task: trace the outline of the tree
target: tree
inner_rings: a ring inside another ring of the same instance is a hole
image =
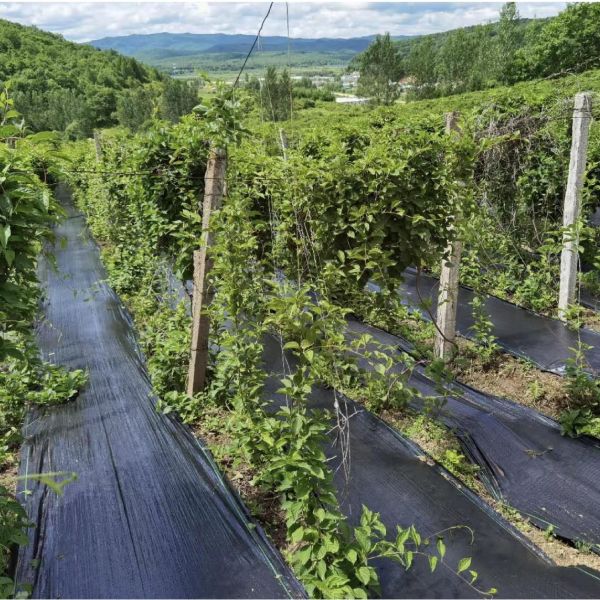
[[[167,77],[131,58],[124,57],[113,51],[102,51],[87,45],[68,42],[60,36],[41,31],[34,27],[26,27],[0,19],[0,81],[10,81],[16,109],[22,113],[29,129],[34,131],[53,130],[65,131],[68,137],[88,136],[94,128],[114,126],[117,101],[123,91],[137,89],[149,83],[166,81]]]
[[[436,73],[439,82],[446,86],[449,91],[463,91],[469,88],[469,82],[473,75],[473,67],[477,52],[476,37],[468,33],[463,29],[457,29],[449,34],[437,55]]]
[[[195,84],[170,78],[167,78],[164,83],[160,101],[160,114],[162,118],[169,120],[173,122],[177,122],[181,116],[190,113],[199,102],[198,90]]]
[[[578,3],[567,6],[567,9],[546,24],[539,34],[537,41],[532,48],[525,52],[525,61],[527,65],[521,78],[543,77],[564,72],[579,72],[593,68],[600,65],[600,3]]]
[[[358,93],[371,98],[375,103],[388,105],[393,103],[399,95],[400,91],[397,82],[404,74],[401,56],[397,48],[391,39],[389,33],[382,36],[378,35],[366,50],[359,56],[358,61],[360,76],[358,82]]]
[[[433,86],[436,82],[436,76],[435,69],[437,52],[435,46],[432,36],[425,36],[412,46],[408,59],[408,71],[415,79],[417,86]]]
[[[153,91],[146,86],[142,86],[128,90],[124,90],[119,96],[117,100],[116,115],[120,125],[127,127],[133,131],[140,129],[152,116],[154,104],[152,99],[157,95]]]
[[[291,81],[289,74],[285,68],[280,76],[275,67],[271,66],[267,70],[260,89],[261,99],[261,103],[263,110],[263,116],[268,120],[277,121],[281,121],[289,119],[291,112],[291,93],[292,95]]]
[[[519,27],[519,21],[520,17],[515,2],[507,2],[503,6],[500,12],[500,18],[498,26],[497,45],[497,68],[499,81],[503,83],[511,83],[514,79],[515,58],[517,51],[521,46],[523,42],[523,29]]]

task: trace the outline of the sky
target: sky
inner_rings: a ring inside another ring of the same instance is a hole
[[[0,18],[6,19],[61,34],[69,40],[80,42],[106,37],[142,33],[170,32],[175,33],[240,33],[255,34],[268,8],[268,3],[154,2],[89,2],[0,2]],[[389,31],[393,35],[414,35],[432,33],[496,20],[501,3],[492,2],[404,3],[399,2],[371,3],[345,2],[329,3],[289,2],[290,36],[295,37],[357,37]],[[556,15],[566,6],[566,2],[525,2],[517,4],[521,17],[544,17]],[[285,3],[275,3],[262,35],[286,35]]]

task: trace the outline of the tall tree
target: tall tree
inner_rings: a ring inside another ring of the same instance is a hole
[[[513,81],[515,76],[514,70],[516,53],[523,43],[523,29],[519,27],[519,21],[520,17],[515,2],[506,2],[501,9],[497,39],[497,72],[499,81],[503,83],[509,83]]]
[[[473,67],[478,53],[477,38],[463,29],[458,29],[451,32],[440,49],[437,57],[436,72],[438,81],[450,91],[462,91],[469,88],[469,83],[473,75]]]
[[[271,66],[267,70],[263,81],[260,88],[261,102],[264,114],[264,118],[274,121],[282,121],[290,118],[291,106],[291,80],[289,74],[285,68],[280,76],[275,67]]]
[[[416,43],[411,49],[408,59],[408,68],[410,73],[415,79],[418,86],[427,86],[435,84],[436,80],[436,76],[435,69],[437,52],[433,38],[430,36],[425,36]]]
[[[404,75],[401,56],[396,46],[391,40],[389,32],[382,36],[378,35],[368,48],[361,54],[358,60],[360,77],[358,83],[358,93],[370,97],[374,102],[382,104],[392,104],[398,96],[400,91],[397,82]]]
[[[544,76],[566,72],[578,72],[597,67],[600,63],[600,3],[577,3],[570,5],[561,13],[546,24],[538,35],[537,41],[531,48],[524,51],[527,67],[522,78],[528,78]]]

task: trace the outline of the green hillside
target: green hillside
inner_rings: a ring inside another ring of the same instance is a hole
[[[113,49],[167,72],[192,73],[199,70],[222,76],[237,72],[254,40],[254,35],[238,34],[176,34],[166,33],[144,34],[102,38],[89,42],[92,46],[103,49]],[[332,69],[339,70],[345,68],[354,56],[368,47],[374,36],[347,39],[339,38],[294,38],[290,40],[283,36],[265,36],[247,67],[248,72],[256,72],[271,66],[291,66],[298,69],[319,71]],[[411,36],[395,36],[397,41]]]
[[[134,112],[142,112],[149,119],[154,101],[165,117],[178,117],[181,113],[177,108],[182,102],[186,113],[196,102],[196,92],[189,93],[186,84],[173,81],[153,68],[113,51],[105,51],[67,41],[61,36],[0,19],[0,86],[6,86],[15,102],[15,108],[24,116],[27,127],[35,131],[50,130],[64,131],[74,137],[88,136],[93,128],[124,124],[134,99]]]
[[[396,42],[398,69],[406,76],[411,77],[415,86],[411,93],[412,97],[435,97],[487,88],[545,77],[584,71],[600,65],[600,3],[572,3],[556,17],[548,19],[521,20],[516,3],[506,3],[500,11],[498,22],[462,28],[438,34]],[[365,54],[356,56],[352,64],[360,66]]]

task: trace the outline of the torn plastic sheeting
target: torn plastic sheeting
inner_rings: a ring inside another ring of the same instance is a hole
[[[20,495],[35,526],[29,532],[30,544],[20,549],[16,575],[19,582],[33,584],[33,597],[52,598],[271,597],[298,596],[304,593],[260,528],[255,526],[236,495],[229,488],[209,454],[182,423],[155,410],[150,385],[129,319],[115,293],[107,285],[97,248],[86,230],[84,219],[71,211],[70,217],[58,228],[57,237],[67,237],[67,247],[55,246],[58,271],[43,263],[40,278],[47,288],[44,316],[36,334],[45,359],[67,367],[89,369],[89,382],[76,400],[48,411],[32,413],[26,425],[20,474],[65,471],[78,473],[77,481],[66,486],[63,497],[58,497],[45,486],[30,480],[25,484],[29,493]]]
[[[543,530],[552,525],[554,534],[567,539],[594,544],[596,551],[600,550],[600,442],[586,437],[575,439],[562,436],[560,426],[554,421],[527,407],[479,391],[457,382],[444,386],[449,395],[439,417],[457,435],[468,457],[481,469],[479,477],[494,496],[518,510]],[[348,329],[351,336],[368,334],[385,347],[395,347],[410,353],[410,344],[401,338],[354,320],[349,320]],[[425,369],[417,364],[408,382],[424,396],[440,396],[439,386],[425,374]],[[421,410],[423,406],[421,401],[413,403],[413,407]],[[393,368],[397,373],[404,368],[399,364]],[[366,361],[361,361],[361,367],[371,368]]]
[[[415,445],[369,412],[337,394],[341,404],[350,413],[350,478],[346,481],[340,464],[339,449],[334,446],[335,430],[331,432],[332,444],[327,446],[329,465],[336,472],[336,482],[343,509],[352,524],[358,524],[362,505],[379,513],[391,536],[397,525],[415,525],[422,536],[434,538],[438,532],[460,525],[470,527],[476,536],[472,545],[468,529],[455,529],[445,534],[448,564],[455,566],[462,557],[473,557],[472,568],[479,573],[478,586],[485,591],[491,587],[497,587],[499,597],[532,598],[600,597],[600,574],[577,567],[557,567],[515,529],[444,469],[432,461]],[[389,560],[381,559],[376,562],[384,597],[421,598],[461,598],[482,596],[443,567],[431,575],[427,562],[416,559],[413,567],[407,571]],[[265,385],[265,398],[277,405],[286,402],[276,391],[281,387],[279,376],[284,372],[281,345],[272,337],[267,335],[264,362],[271,374]],[[334,392],[321,386],[314,386],[309,402],[312,407],[333,410]],[[288,351],[285,373],[295,361]]]
[[[557,374],[564,375],[567,359],[573,355],[572,348],[577,348],[579,342],[592,347],[584,352],[592,372],[600,372],[600,334],[584,328],[574,331],[560,321],[539,315],[493,296],[485,295],[485,309],[493,324],[492,332],[498,345],[511,354],[530,360],[542,369]],[[438,280],[422,273],[418,277],[418,291],[416,270],[408,269],[404,274],[404,281],[398,289],[403,302],[419,309],[425,318],[430,318],[429,312],[434,315],[437,304]],[[456,324],[458,333],[473,340],[474,334],[472,328],[474,324],[471,303],[475,295],[474,290],[461,286],[459,292],[459,298]],[[429,311],[422,309],[422,301],[427,301]],[[375,291],[379,288],[373,284],[369,284],[370,289]]]

